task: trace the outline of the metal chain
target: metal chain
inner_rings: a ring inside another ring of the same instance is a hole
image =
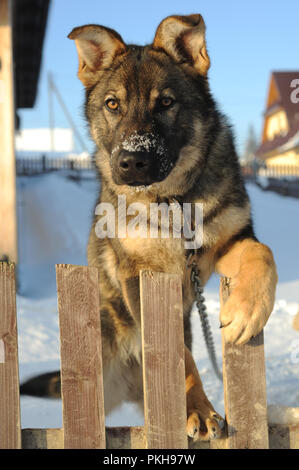
[[[195,261],[194,261],[189,265],[191,268],[191,281],[193,286],[196,299],[196,303],[200,318],[203,334],[207,348],[209,357],[211,361],[214,371],[217,377],[221,381],[223,381],[223,377],[222,373],[219,368],[217,362],[213,337],[210,326],[206,307],[205,303],[205,299],[203,295],[203,289],[200,278],[199,270]]]

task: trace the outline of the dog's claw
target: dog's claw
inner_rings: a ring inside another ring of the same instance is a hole
[[[224,420],[219,414],[215,413],[212,416],[217,422],[220,429],[223,430],[225,425],[225,421]]]
[[[219,425],[218,418],[216,419],[215,417],[211,419],[209,418],[208,418],[205,423],[207,428],[207,439],[211,439],[209,440],[220,438],[222,433],[221,427]]]
[[[199,433],[200,425],[199,419],[197,413],[193,413],[188,417],[187,424],[187,435],[194,440],[197,440],[197,437]]]

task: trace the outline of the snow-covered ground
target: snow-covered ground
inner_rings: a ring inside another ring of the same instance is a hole
[[[93,176],[76,183],[61,172],[32,178],[20,177],[18,183],[20,248],[20,261],[18,277],[19,293],[17,301],[18,313],[20,376],[22,381],[36,374],[59,369],[59,341],[55,275],[55,263],[86,264],[86,248],[93,209],[99,185]],[[272,247],[278,267],[279,283],[274,311],[265,329],[265,341],[268,403],[299,407],[299,334],[291,328],[293,317],[299,309],[299,238],[299,201],[263,191],[252,185],[247,185],[252,203],[256,232],[260,240]],[[194,309],[192,316],[194,344],[193,351],[207,394],[215,407],[221,414],[224,410],[222,385],[215,376],[211,367],[202,335],[198,315]],[[22,427],[62,427],[61,401],[22,396],[21,401]],[[215,275],[207,285],[205,294],[219,362],[221,358],[221,346],[219,324],[218,280]],[[132,404],[125,404],[107,418],[107,425],[140,425],[144,420]]]

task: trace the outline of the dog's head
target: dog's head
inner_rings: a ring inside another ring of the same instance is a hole
[[[158,186],[161,194],[161,185],[168,186],[167,192],[179,194],[178,181],[184,187],[184,177],[188,179],[194,170],[195,161],[200,165],[202,141],[206,135],[212,107],[206,77],[210,63],[206,48],[205,33],[205,24],[200,14],[187,16],[171,16],[163,20],[157,29],[153,43],[147,46],[126,45],[118,33],[106,27],[95,25],[87,25],[75,28],[68,37],[75,40],[79,57],[79,69],[78,76],[86,88],[86,115],[90,126],[91,134],[99,149],[97,161],[103,179],[113,185],[122,185],[124,191],[131,186]],[[197,156],[190,154],[190,149],[197,149]]]

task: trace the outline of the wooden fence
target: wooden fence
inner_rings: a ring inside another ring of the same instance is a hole
[[[275,192],[282,195],[299,198],[299,165],[277,165],[269,167],[260,167],[255,164],[247,165],[241,167],[243,176],[247,181],[251,181],[257,184],[262,190],[267,191]]]
[[[0,263],[0,449],[15,448],[41,448],[154,449],[176,449],[197,448],[268,448],[270,439],[270,447],[289,447],[291,441],[299,444],[299,427],[268,427],[267,416],[263,332],[244,346],[238,347],[223,343],[223,368],[225,409],[227,426],[221,439],[205,443],[190,444],[186,435],[186,413],[182,295],[180,276],[142,271],[140,275],[140,292],[143,368],[144,406],[145,424],[141,427],[105,427],[101,345],[101,328],[99,311],[98,272],[96,268],[67,265],[56,265],[60,330],[63,429],[21,429],[18,366],[18,350],[16,306],[15,268],[13,264]],[[221,290],[223,303],[229,294],[227,285],[223,279]]]
[[[47,173],[55,171],[70,170],[80,171],[93,170],[94,168],[94,164],[92,160],[83,158],[76,159],[66,158],[49,158],[44,155],[44,156],[33,158],[16,158],[16,171],[18,176],[32,176],[40,174]]]
[[[299,165],[282,165],[262,166],[256,163],[251,163],[253,164],[249,164],[241,166],[243,177],[250,177],[255,178],[258,176],[270,178],[280,179],[284,179],[284,178],[292,180],[299,180]]]

